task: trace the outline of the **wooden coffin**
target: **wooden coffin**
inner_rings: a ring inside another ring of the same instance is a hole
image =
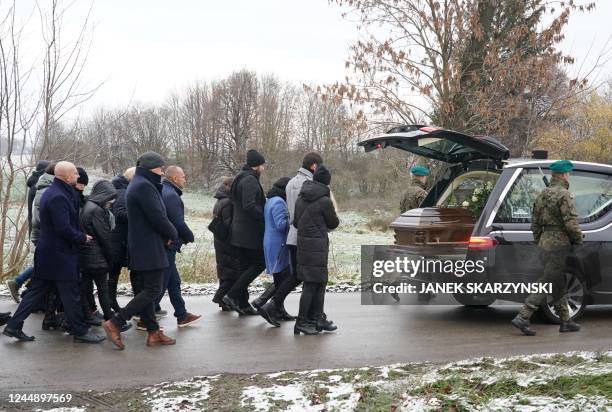
[[[475,223],[471,213],[468,209],[462,208],[433,208],[423,208],[413,209],[405,212],[391,223],[390,228],[394,229],[395,244],[400,245],[412,246],[421,245],[467,245]]]

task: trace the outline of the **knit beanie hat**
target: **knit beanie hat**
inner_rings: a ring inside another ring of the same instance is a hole
[[[137,162],[137,166],[145,169],[149,170],[164,166],[165,162],[161,155],[153,151],[149,151],[144,153],[138,158]]]
[[[246,165],[249,167],[256,167],[264,164],[265,160],[263,156],[258,152],[254,149],[250,149],[247,153],[246,158]]]
[[[318,165],[315,172],[313,176],[313,180],[324,184],[328,187],[331,181],[331,174],[329,170],[323,165]]]

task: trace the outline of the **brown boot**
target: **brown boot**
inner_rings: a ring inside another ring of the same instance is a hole
[[[176,344],[176,340],[165,335],[162,330],[158,330],[154,332],[149,332],[146,343],[147,346],[172,345]]]
[[[121,336],[120,328],[118,327],[109,319],[102,324],[105,331],[108,337],[119,349],[124,350],[125,346],[122,341]]]

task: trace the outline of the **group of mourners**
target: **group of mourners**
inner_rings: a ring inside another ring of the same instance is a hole
[[[318,153],[307,153],[303,159],[301,167],[293,178],[283,177],[275,181],[266,195],[259,181],[265,167],[265,158],[255,150],[248,150],[246,157],[246,163],[236,177],[226,177],[214,196],[218,199],[212,212],[214,216],[209,228],[213,232],[219,287],[213,299],[224,311],[234,310],[241,315],[260,315],[273,326],[280,327],[282,321],[295,321],[294,333],[311,335],[324,331],[333,331],[338,328],[324,313],[324,298],[328,277],[329,231],[335,229],[339,224],[335,203],[330,191],[331,173]],[[249,303],[248,287],[264,270],[273,277],[273,281],[260,296]],[[297,317],[290,315],[284,307],[285,298],[302,282],[302,290]]]
[[[28,181],[28,220],[31,240],[35,248],[33,265],[6,284],[19,305],[14,314],[0,312],[0,321],[7,324],[2,334],[25,342],[35,339],[22,331],[24,320],[35,310],[45,311],[43,330],[65,330],[78,342],[98,343],[106,339],[89,328],[101,325],[112,342],[121,349],[125,347],[121,334],[131,328],[130,319],[137,319],[137,329],[148,331],[146,342],[147,346],[170,345],[177,341],[164,333],[157,321],[168,313],[159,306],[167,290],[179,328],[201,320],[201,316],[187,312],[181,293],[181,278],[176,266],[176,255],[184,244],[194,242],[194,234],[185,222],[182,192],[186,185],[186,173],[178,166],[166,166],[163,157],[154,152],[146,152],[138,158],[136,165],[113,179],[96,181],[88,197],[83,193],[89,181],[86,171],[69,162],[39,161]],[[331,174],[318,153],[307,153],[295,178],[279,178],[266,195],[259,180],[265,168],[265,158],[255,150],[248,150],[244,167],[236,176],[224,178],[215,195],[216,201],[209,230],[213,231],[219,286],[212,300],[224,311],[235,311],[241,315],[259,315],[278,328],[282,321],[295,320],[294,333],[314,334],[336,330],[337,326],[326,317],[324,310],[325,289],[328,279],[328,232],[340,225],[330,188]],[[123,267],[128,269],[133,297],[123,308],[117,301],[117,288]],[[249,303],[249,286],[264,270],[272,276],[274,282],[258,297]],[[298,317],[291,316],[284,307],[285,298],[303,281]],[[97,310],[94,295],[94,283],[101,311]]]

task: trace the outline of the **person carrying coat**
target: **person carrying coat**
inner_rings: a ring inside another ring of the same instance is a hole
[[[121,350],[125,347],[121,338],[121,329],[133,316],[138,315],[145,324],[148,332],[146,346],[170,345],[175,344],[175,340],[165,335],[160,329],[155,316],[155,301],[162,291],[164,271],[169,265],[165,247],[179,235],[174,226],[168,219],[161,193],[162,189],[161,179],[163,174],[164,160],[160,155],[154,152],[146,152],[138,158],[135,174],[126,191],[126,197],[128,216],[128,249],[130,270],[134,272],[142,287],[129,303],[109,320],[103,322],[103,326],[110,340]]]
[[[248,295],[248,287],[252,282],[265,268],[265,259],[263,254],[264,218],[265,195],[259,180],[261,175],[265,169],[265,160],[263,156],[252,148],[247,152],[245,165],[235,178],[231,188],[231,195],[233,211],[230,239],[230,243],[238,249],[241,265],[245,268],[231,288],[223,298],[223,302],[241,315],[257,315],[257,311],[248,303],[248,297],[246,304],[240,302],[240,298]]]
[[[40,234],[34,256],[34,271],[31,288],[4,329],[3,334],[24,341],[32,341],[35,337],[26,335],[22,330],[23,324],[36,305],[51,289],[56,288],[64,307],[65,315],[69,321],[74,339],[79,342],[96,343],[103,341],[104,337],[93,334],[83,320],[80,302],[78,263],[79,246],[88,242],[93,238],[79,229],[78,218],[79,201],[74,189],[78,175],[75,165],[68,162],[59,162],[55,167],[55,178],[52,185],[46,190],[40,201]]]
[[[277,288],[287,280],[291,270],[289,252],[287,245],[287,236],[289,229],[289,213],[286,201],[286,194],[285,189],[291,178],[283,177],[276,181],[267,194],[267,200],[264,211],[265,221],[264,246],[264,252],[266,263],[266,271],[273,276],[273,284],[267,288],[261,296],[253,301],[252,305],[257,309],[259,314],[271,324],[277,327],[281,326],[279,320],[295,320],[296,318],[288,314],[284,307],[284,300],[278,300],[274,299],[268,303]]]
[[[83,231],[92,235],[93,239],[89,242],[81,246],[78,262],[81,273],[81,300],[85,319],[90,313],[90,308],[87,297],[93,294],[92,283],[95,283],[98,293],[98,299],[105,320],[109,320],[113,315],[108,292],[108,282],[107,277],[113,263],[111,241],[111,235],[114,225],[114,218],[110,210],[112,203],[117,198],[117,192],[111,182],[104,180],[96,182],[80,214],[80,226]]]
[[[313,176],[313,181],[307,181],[303,185],[297,202],[293,225],[298,229],[297,246],[297,276],[303,283],[298,316],[294,329],[294,334],[315,334],[323,330],[332,331],[338,328],[332,322],[327,320],[324,313],[324,302],[325,290],[328,279],[328,260],[329,244],[328,231],[338,227],[339,221],[328,187],[331,181],[331,174],[325,166],[320,165],[316,170]]]
[[[117,291],[118,281],[123,267],[128,267],[127,241],[128,229],[128,224],[126,200],[125,194],[129,183],[133,178],[135,171],[135,167],[130,167],[121,174],[113,178],[111,182],[117,192],[117,197],[111,208],[112,213],[115,219],[115,227],[111,233],[111,246],[113,263],[109,275],[108,288],[111,307],[117,313],[120,309],[117,300]]]

